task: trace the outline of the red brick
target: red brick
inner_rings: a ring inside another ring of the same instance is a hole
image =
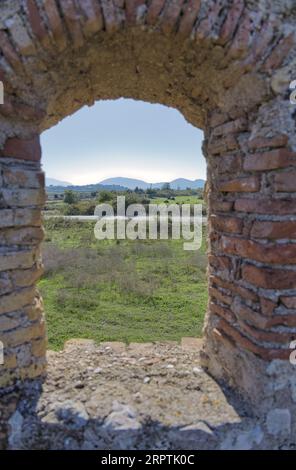
[[[146,21],[148,25],[152,25],[156,24],[159,18],[159,16],[166,2],[166,0],[152,0],[147,13],[147,17]]]
[[[269,318],[261,315],[257,312],[252,309],[248,306],[243,303],[239,300],[235,299],[231,306],[231,309],[238,321],[243,320],[258,328],[264,329],[268,327]]]
[[[222,136],[229,133],[239,133],[239,132],[247,130],[248,126],[248,121],[244,118],[239,118],[237,119],[220,125],[214,128],[213,133],[214,136]]]
[[[48,21],[49,28],[57,45],[59,50],[63,50],[66,46],[67,42],[66,34],[64,30],[62,21],[60,17],[58,9],[55,0],[43,0],[43,7],[46,13]]]
[[[260,190],[260,180],[258,177],[252,176],[250,177],[238,178],[226,181],[219,184],[218,187],[219,191],[224,192],[256,192]]]
[[[0,151],[0,155],[3,157],[18,158],[16,159],[35,161],[40,161],[41,157],[41,149],[39,136],[36,136],[30,139],[22,139],[15,137],[7,139],[3,149]]]
[[[243,349],[249,350],[260,357],[264,360],[269,361],[273,359],[279,359],[286,360],[289,358],[291,351],[290,349],[276,348],[265,348],[254,343],[235,328],[229,324],[224,320],[221,319],[216,329],[220,334],[223,338],[223,332],[227,336],[231,338],[237,345]],[[216,336],[217,340],[220,336]]]
[[[213,287],[210,287],[209,290],[209,295],[224,304],[229,305],[231,304],[233,300],[232,296],[225,294],[218,289]]]
[[[280,245],[268,244],[268,245],[249,240],[228,236],[222,235],[221,240],[221,249],[225,253],[243,257],[262,262],[277,264],[296,264],[296,244],[294,243]]]
[[[210,302],[209,307],[210,312],[213,314],[215,314],[224,319],[229,323],[233,323],[235,320],[235,318],[233,314],[229,308],[222,307],[222,306],[217,304],[213,302]]]
[[[208,234],[208,238],[210,241],[211,242],[215,242],[219,241],[220,237],[221,239],[221,234],[213,230],[210,230]]]
[[[117,20],[115,8],[114,4],[108,0],[101,0],[101,5],[103,12],[104,22],[106,31],[110,33],[115,31],[119,29],[119,24]]]
[[[59,0],[61,8],[63,12],[65,18],[65,22],[68,28],[70,34],[72,38],[74,47],[77,48],[81,47],[84,43],[84,40],[79,20],[80,16],[76,8],[76,6],[73,0]]]
[[[244,212],[261,214],[284,215],[289,215],[296,214],[296,206],[295,201],[291,200],[276,199],[256,199],[240,198],[235,201],[235,210],[239,212]]]
[[[281,302],[289,309],[296,309],[296,296],[284,296],[280,298]]]
[[[290,315],[292,314],[287,315],[281,314],[279,315],[273,315],[270,319],[268,323],[268,327],[282,326],[291,327],[295,327],[296,325],[296,315]]]
[[[280,221],[276,222],[268,221],[254,221],[252,226],[251,233],[251,237],[256,238],[282,239],[292,239],[296,238],[296,221]]]
[[[24,120],[34,121],[38,121],[45,117],[45,111],[37,108],[32,107],[24,103],[13,100],[9,97],[5,97],[5,103],[0,106],[0,114],[6,116],[10,116],[14,118],[16,115],[21,117]]]
[[[207,150],[208,150],[209,154],[216,155],[222,154],[228,151],[234,150],[239,148],[239,145],[235,137],[231,134],[227,135],[222,138],[211,139],[211,141],[209,142]]]
[[[227,54],[229,58],[233,59],[237,59],[247,52],[251,42],[252,22],[250,15],[248,14],[244,15],[239,24],[239,25]]]
[[[287,145],[288,141],[288,136],[284,134],[279,134],[272,137],[256,137],[249,141],[248,144],[249,149],[252,150],[260,149],[265,148],[277,148],[284,147]]]
[[[219,36],[219,42],[220,44],[224,44],[229,41],[232,37],[236,28],[243,11],[244,7],[244,1],[242,0],[237,0],[235,1],[234,1],[230,9],[229,10],[224,23],[221,29]]]
[[[0,45],[1,51],[4,56],[8,62],[15,71],[21,71],[23,67],[20,59],[15,50],[10,42],[8,37],[6,33],[4,31],[0,31]]]
[[[256,302],[259,300],[258,295],[256,294],[252,291],[235,283],[234,281],[227,281],[220,278],[216,275],[211,275],[209,281],[210,279],[211,284],[219,286],[232,292],[242,297],[242,298]]]
[[[261,288],[270,289],[292,289],[296,288],[296,271],[286,270],[282,269],[268,268],[260,268],[256,266],[250,265],[244,265],[242,268],[242,278],[249,283]]]
[[[212,199],[210,202],[212,211],[217,212],[231,212],[234,206],[234,202],[230,201],[226,201],[216,200],[212,201]]]
[[[267,331],[255,328],[248,324],[240,321],[240,328],[247,334],[259,342],[285,344],[290,344],[290,342],[296,338],[296,333],[290,332],[285,333],[276,331]]]
[[[31,171],[30,170],[18,169],[4,168],[2,174],[3,178],[4,186],[11,188],[15,187],[18,188],[37,188],[44,187],[44,181],[45,177],[43,172]]]
[[[222,216],[212,215],[210,219],[211,221],[212,227],[216,230],[221,232],[234,233],[241,233],[243,228],[243,220],[235,217],[226,217]]]
[[[125,8],[126,18],[127,24],[134,24],[136,23],[137,15],[137,11],[138,7],[145,4],[145,0],[126,0],[125,3],[126,4]]]
[[[215,268],[216,269],[221,270],[225,270],[230,271],[231,269],[231,258],[224,256],[209,255],[208,258],[209,264]]]
[[[15,105],[15,110],[23,119],[31,121],[38,121],[44,118],[46,114],[47,113],[43,110],[35,107],[32,107],[24,103],[18,103],[18,101]]]
[[[295,41],[295,33],[293,32],[287,36],[282,39],[279,43],[273,50],[270,55],[267,59],[264,64],[264,69],[267,70],[277,69],[282,63],[294,45]]]
[[[237,347],[234,340],[227,335],[223,332],[217,328],[213,328],[212,333],[213,338],[217,339],[225,345],[229,350],[230,347],[233,351],[231,352],[237,351]]]
[[[227,114],[221,113],[220,111],[214,110],[210,116],[210,126],[214,128],[224,123],[229,119]]]
[[[35,1],[31,0],[26,0],[26,5],[29,19],[32,30],[37,39],[42,42],[44,39],[48,37],[48,35],[45,27],[44,27],[42,19]]]
[[[276,174],[274,177],[274,187],[275,191],[280,192],[296,192],[296,171],[291,171],[293,172],[288,172]]]
[[[164,33],[168,34],[172,32],[180,15],[184,0],[172,0],[166,4],[163,17],[161,21],[161,28]]]
[[[79,2],[79,7],[86,19],[83,23],[83,30],[86,37],[88,37],[103,29],[103,18],[99,3],[95,0],[83,0],[83,2]]]
[[[260,299],[260,304],[261,310],[264,315],[271,316],[273,313],[275,308],[277,307],[277,303],[269,299],[262,297]]]
[[[247,171],[258,171],[271,170],[275,169],[284,168],[291,165],[296,165],[296,153],[292,152],[284,147],[280,149],[273,150],[266,152],[260,153],[256,153],[251,155],[247,155],[244,161],[243,167]]]
[[[240,171],[242,167],[242,159],[241,155],[225,155],[227,156],[222,156],[218,159],[217,163],[217,167],[219,174],[231,173],[232,175],[235,173],[240,172]]]
[[[190,36],[191,33],[195,22],[198,16],[200,9],[201,0],[189,0],[189,1],[186,5],[184,13],[180,21],[179,27],[178,29],[178,33],[184,37],[189,36]]]

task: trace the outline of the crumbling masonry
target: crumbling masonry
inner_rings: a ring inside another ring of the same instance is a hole
[[[289,363],[291,341],[296,338],[296,143],[295,124],[296,106],[289,101],[289,83],[296,78],[296,7],[294,1],[243,0],[3,0],[0,6],[0,80],[4,83],[5,101],[0,108],[0,337],[5,349],[5,364],[0,366],[0,385],[3,397],[15,397],[23,381],[40,379],[46,371],[46,333],[42,303],[35,286],[42,272],[40,245],[43,235],[41,213],[44,202],[44,176],[40,167],[40,133],[83,106],[100,99],[133,98],[177,108],[189,122],[206,133],[203,148],[208,165],[209,205],[209,303],[205,326],[203,362],[213,376],[238,390],[260,413],[276,408],[289,410],[296,433],[296,366]],[[12,406],[6,406],[1,418],[3,423],[12,410]]]

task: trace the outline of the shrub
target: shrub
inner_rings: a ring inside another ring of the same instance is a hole
[[[111,192],[106,190],[103,190],[99,192],[98,202],[101,203],[103,203],[108,202],[113,200],[114,196],[115,195]]]
[[[74,191],[70,190],[65,190],[64,195],[64,202],[67,204],[75,204],[73,203],[77,202],[78,198],[77,194]]]

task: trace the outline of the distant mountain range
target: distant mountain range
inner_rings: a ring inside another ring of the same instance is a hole
[[[133,190],[137,187],[145,190],[150,188],[157,189],[161,188],[167,182],[152,183],[148,183],[142,180],[121,177],[112,178],[106,179],[100,182],[101,184],[108,185],[112,184],[117,185],[123,186]],[[201,179],[191,180],[183,178],[179,178],[169,182],[171,188],[174,189],[181,189],[181,190],[189,188],[192,189],[198,189],[204,187],[205,181]]]
[[[50,190],[62,190],[66,187],[75,191],[93,191],[106,189],[119,191],[128,189],[133,190],[137,187],[140,189],[146,190],[150,188],[159,189],[167,182],[152,183],[148,183],[142,180],[122,177],[116,177],[103,180],[99,183],[80,186],[50,178],[46,178],[46,187]],[[205,180],[201,179],[191,180],[183,178],[179,178],[169,182],[171,188],[183,190],[188,188],[193,189],[200,189],[204,188]]]
[[[46,186],[46,188],[47,192],[56,193],[63,193],[66,189],[71,190],[77,192],[87,192],[87,193],[105,190],[112,191],[125,191],[129,188],[118,185],[105,185],[98,183],[99,184],[79,185],[75,185],[63,186],[59,185],[55,186]]]
[[[58,180],[53,178],[47,178],[46,176],[46,187],[53,186],[60,186],[65,187],[73,185],[71,184],[73,183]]]

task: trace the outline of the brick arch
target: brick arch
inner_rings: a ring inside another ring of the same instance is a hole
[[[252,1],[158,0],[21,0],[0,3],[0,77],[5,87],[5,103],[0,107],[0,338],[6,348],[5,366],[0,366],[0,386],[3,393],[26,380],[38,379],[45,373],[45,331],[42,302],[34,286],[42,271],[40,244],[42,239],[41,212],[44,201],[44,176],[40,168],[41,152],[39,138],[41,132],[84,105],[99,99],[127,97],[160,103],[178,108],[189,122],[205,131],[203,148],[208,165],[209,239],[209,303],[205,327],[205,344],[202,355],[203,362],[213,376],[236,388],[257,407],[294,407],[295,393],[295,369],[289,363],[290,341],[296,337],[296,220],[295,183],[296,141],[292,106],[286,93],[295,68],[295,17],[292,9],[265,1],[256,7]]]

